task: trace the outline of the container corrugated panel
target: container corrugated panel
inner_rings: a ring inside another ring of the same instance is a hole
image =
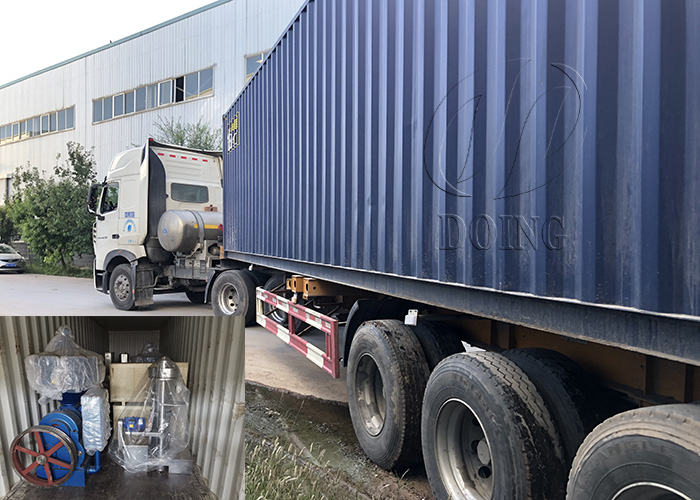
[[[128,353],[131,358],[139,354],[147,344],[154,344],[158,350],[160,345],[161,331],[142,331],[138,332],[109,332],[109,351],[113,352],[117,357],[122,353]]]
[[[169,321],[161,338],[163,352],[176,360],[189,362],[189,388],[191,393],[190,408],[190,447],[211,490],[221,499],[244,498],[244,425],[245,403],[244,372],[244,324],[242,318],[189,317],[185,318],[174,318]]]
[[[29,387],[24,368],[24,359],[27,355],[42,352],[60,325],[68,325],[74,333],[76,342],[83,347],[98,352],[103,352],[107,347],[107,337],[98,325],[88,318],[76,317],[0,317],[0,497],[5,496],[13,485],[21,479],[14,471],[9,454],[10,446],[15,436],[27,428],[37,424],[42,416],[56,408],[57,404],[53,402],[46,405],[38,405],[38,395]]]
[[[225,249],[230,256],[254,255],[278,259],[281,269],[289,262],[304,262],[476,287],[695,316],[700,315],[700,94],[696,89],[700,76],[700,3],[694,1],[542,0],[392,0],[310,0],[224,117],[226,213]]]

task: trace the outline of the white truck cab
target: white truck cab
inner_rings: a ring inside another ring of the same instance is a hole
[[[203,303],[207,284],[219,260],[223,218],[222,161],[220,152],[202,151],[158,143],[151,138],[144,147],[128,150],[114,157],[104,182],[91,186],[88,202],[88,211],[97,217],[93,228],[94,260],[94,284],[97,289],[109,294],[116,308],[125,310],[152,304],[154,293],[183,292],[194,302]]]

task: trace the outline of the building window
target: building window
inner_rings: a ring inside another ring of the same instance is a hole
[[[183,102],[194,98],[208,97],[213,95],[214,68],[212,67],[185,75],[142,86],[126,92],[93,100],[93,123],[96,123],[134,113],[153,109],[159,107]]]
[[[0,145],[12,142],[24,140],[39,136],[45,134],[59,132],[74,128],[74,107],[70,107],[47,114],[33,117],[8,124],[0,125]]]
[[[103,101],[103,114],[102,116],[103,120],[107,120],[111,118],[112,118],[113,108],[113,100],[111,96],[110,97],[104,98]]]
[[[168,80],[168,81],[160,83],[160,94],[159,105],[163,105],[170,104],[172,100],[172,80]]]
[[[198,73],[192,73],[185,76],[185,100],[190,99],[198,96]]]
[[[120,116],[124,114],[124,94],[120,94],[115,96],[114,97],[113,103],[114,109],[114,117],[116,117]]]
[[[266,55],[269,51],[264,51],[259,53],[250,55],[245,57],[246,84],[250,80],[257,70],[262,64],[264,60]]]
[[[135,112],[146,110],[146,87],[142,87],[135,90]]]
[[[61,129],[65,129],[65,114],[66,114],[65,110],[62,110],[57,113],[58,121],[58,128]]]
[[[204,96],[213,95],[213,68],[209,68],[199,72],[199,95]]]
[[[133,91],[125,94],[125,114],[129,114],[134,112],[134,93]]]

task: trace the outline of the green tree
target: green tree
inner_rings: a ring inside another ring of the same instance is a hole
[[[213,151],[221,151],[223,142],[222,130],[213,128],[200,120],[195,124],[183,124],[180,120],[176,121],[172,118],[169,119],[159,116],[158,121],[153,124],[157,131],[155,138],[157,141],[169,144],[182,146],[194,149]]]
[[[16,231],[9,212],[9,205],[2,205],[0,208],[0,242],[9,243],[15,239],[17,235]]]
[[[54,176],[46,176],[46,172],[28,164],[18,168],[15,173],[13,184],[15,192],[8,207],[13,222],[24,241],[48,264],[60,264],[65,269],[70,265],[74,254],[83,255],[92,251],[92,225],[95,218],[86,212],[85,204],[90,184],[94,182],[96,176],[93,152],[85,149],[80,144],[68,142],[68,160],[54,167]]]

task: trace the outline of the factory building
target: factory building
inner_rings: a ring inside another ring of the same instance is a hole
[[[180,120],[183,124],[202,122],[216,128],[220,127],[223,114],[303,4],[303,0],[222,0],[14,81],[0,86],[0,204],[12,193],[12,172],[28,162],[48,172],[52,171],[57,155],[66,156],[69,140],[94,149],[98,178],[104,178],[114,154],[139,145],[156,132],[155,124],[160,120]]]

